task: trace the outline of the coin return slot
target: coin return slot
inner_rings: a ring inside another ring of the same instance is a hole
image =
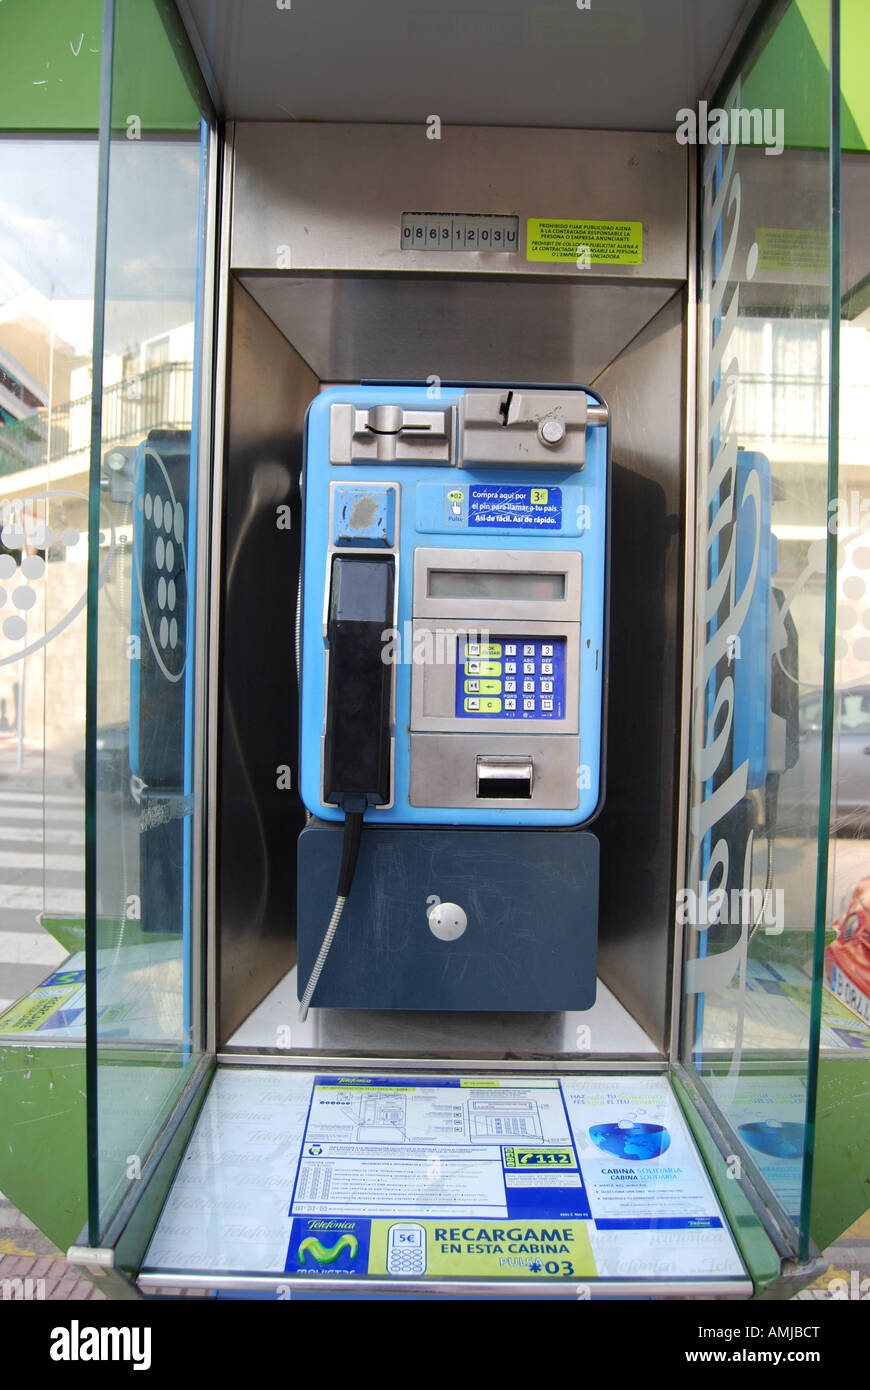
[[[482,799],[530,799],[532,794],[533,768],[532,760],[524,758],[510,759],[501,759],[477,757],[477,798]]]

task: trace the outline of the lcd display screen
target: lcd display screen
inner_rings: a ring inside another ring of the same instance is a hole
[[[429,569],[428,574],[428,596],[434,598],[488,598],[498,600],[515,600],[551,602],[563,600],[565,596],[565,574],[500,571],[470,571]]]

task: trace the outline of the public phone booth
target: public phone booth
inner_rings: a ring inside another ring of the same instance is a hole
[[[70,959],[0,1018],[0,1188],[114,1297],[201,1293],[238,1297],[787,1298],[815,1277],[819,1252],[866,1210],[870,1009],[861,979],[864,786],[847,786],[865,703],[867,547],[861,536],[866,420],[870,113],[845,57],[867,25],[860,5],[792,0],[437,7],[405,2],[248,7],[225,0],[107,0],[101,35],[91,447],[81,509],[87,620],[84,917],[43,916]],[[27,505],[57,531],[73,496],[47,470]],[[46,701],[63,678],[45,655]]]

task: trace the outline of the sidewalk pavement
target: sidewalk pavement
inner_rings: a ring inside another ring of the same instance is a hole
[[[68,1264],[61,1252],[40,1232],[4,1197],[0,1196],[0,1300],[28,1297],[49,1300],[83,1301],[92,1299],[103,1300],[106,1296],[81,1271]],[[6,1284],[7,1280],[20,1280],[22,1284]]]

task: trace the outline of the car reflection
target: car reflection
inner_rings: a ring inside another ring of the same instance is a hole
[[[835,691],[834,704],[834,739],[831,796],[831,830],[833,834],[846,833],[864,835],[870,818],[870,684]],[[777,829],[780,834],[814,834],[817,828],[822,750],[823,693],[819,690],[802,697],[799,706],[799,756],[796,765],[782,775],[779,786]]]

